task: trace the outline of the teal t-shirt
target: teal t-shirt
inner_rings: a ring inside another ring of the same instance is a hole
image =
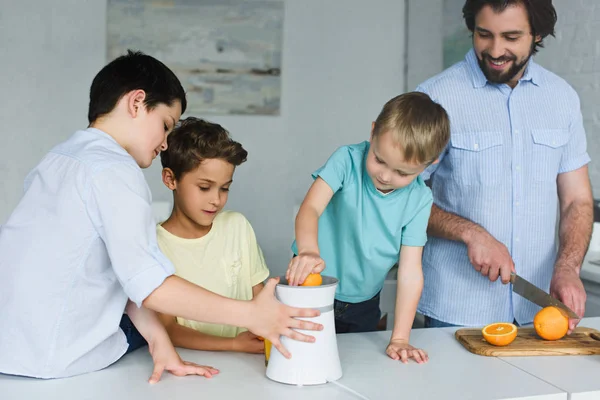
[[[336,293],[336,299],[352,303],[362,302],[375,296],[382,288],[389,270],[398,262],[401,245],[423,247],[427,240],[426,230],[431,209],[432,197],[431,191],[419,176],[406,187],[384,194],[376,189],[366,170],[366,159],[370,143],[366,141],[358,144],[341,147],[334,152],[325,165],[313,173],[313,178],[321,177],[331,188],[335,194],[319,219],[318,241],[321,257],[327,265],[323,275],[339,278],[339,283]],[[295,240],[291,249],[297,254],[297,248]]]

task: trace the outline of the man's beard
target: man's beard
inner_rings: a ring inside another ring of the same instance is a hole
[[[526,65],[533,54],[533,44],[527,57],[520,63],[516,63],[516,56],[512,55],[509,57],[503,56],[496,59],[490,57],[487,52],[482,52],[482,59],[477,58],[480,68],[489,82],[499,84],[509,83],[523,68]],[[511,67],[506,71],[495,70],[489,67],[489,61],[501,62],[503,61],[512,62]]]

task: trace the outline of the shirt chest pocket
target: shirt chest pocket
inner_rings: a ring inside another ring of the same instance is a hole
[[[542,130],[531,130],[531,149],[530,156],[532,179],[539,182],[556,182],[557,176],[560,168],[560,164],[564,147],[569,142],[569,132],[565,129],[546,129]]]
[[[452,134],[450,142],[450,150],[447,157],[450,157],[450,166],[452,179],[459,182],[464,185],[470,185],[489,186],[497,184],[505,172],[506,160],[504,160],[504,146],[502,134],[498,132],[480,132],[472,133],[462,132],[460,133]]]

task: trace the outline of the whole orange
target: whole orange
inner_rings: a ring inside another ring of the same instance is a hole
[[[568,322],[569,320],[567,315],[557,307],[550,306],[544,308],[538,312],[534,318],[533,324],[537,334],[542,338],[546,340],[556,340],[560,339],[566,335],[569,326]]]
[[[322,282],[322,277],[320,274],[310,273],[304,281],[300,286],[320,286]]]
[[[488,325],[482,329],[482,334],[485,340],[489,343],[495,346],[505,346],[513,342],[517,336],[517,328],[513,323],[495,323]]]

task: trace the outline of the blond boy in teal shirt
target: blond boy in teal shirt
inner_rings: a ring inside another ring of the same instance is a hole
[[[407,362],[408,358],[414,358],[418,363],[427,361],[427,354],[422,350],[413,348],[409,343],[409,336],[423,285],[421,259],[432,202],[432,193],[418,175],[428,166],[435,162],[449,141],[450,131],[448,117],[444,109],[423,93],[408,93],[395,97],[386,103],[373,125],[369,142],[340,147],[322,167],[313,174],[315,180],[301,206],[296,219],[296,240],[292,246],[296,256],[290,262],[286,276],[292,286],[303,283],[309,273],[319,273],[326,268],[325,274],[339,279],[334,308],[336,333],[375,331],[380,318],[379,295],[387,274],[395,264],[399,263],[395,321],[391,339],[386,352],[391,358]]]

